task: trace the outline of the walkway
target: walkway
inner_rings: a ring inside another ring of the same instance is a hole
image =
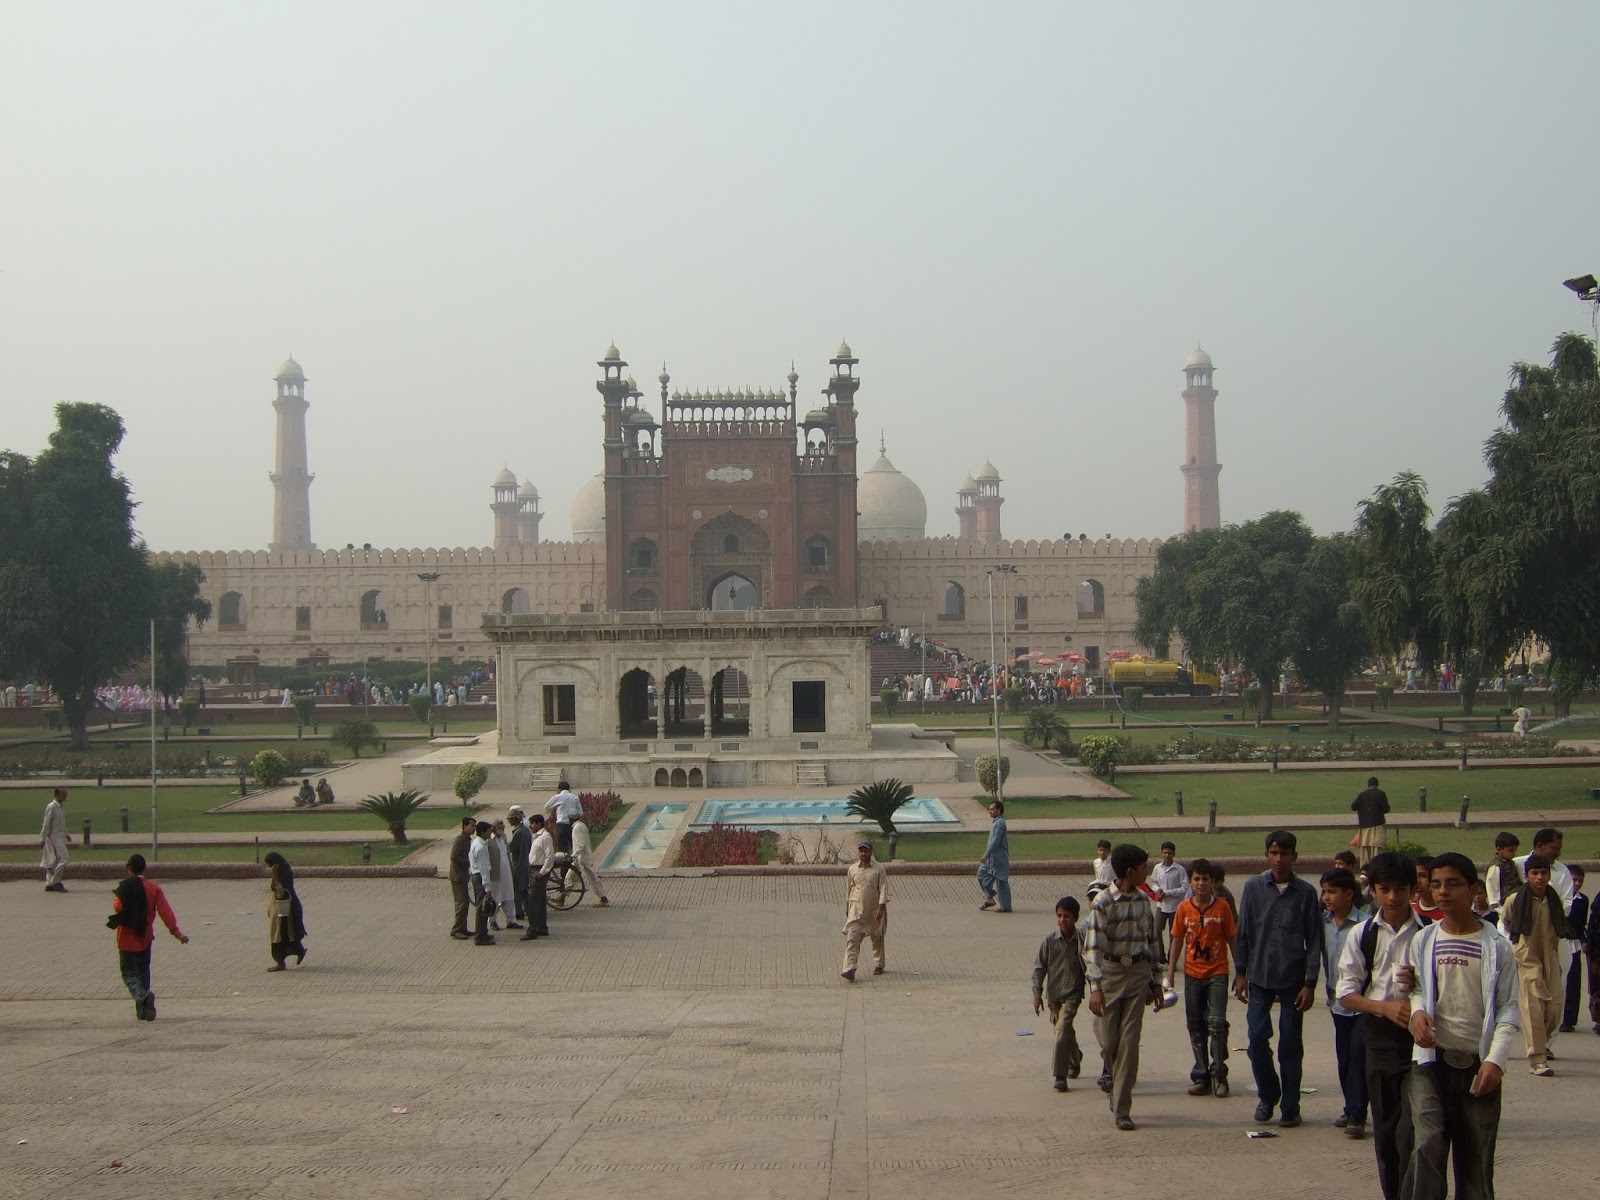
[[[976,1194],[1108,1194],[1193,1177],[1214,1200],[1283,1195],[1328,1200],[1376,1194],[1371,1141],[1352,1142],[1330,1124],[1339,1107],[1329,1015],[1320,1004],[1306,1018],[1305,1126],[1268,1141],[1247,1140],[1254,1100],[1243,1053],[1234,1053],[1231,1099],[1185,1096],[1190,1058],[1181,1010],[1146,1016],[1133,1133],[1117,1133],[1089,1071],[1065,1096],[1050,1090],[1050,1025],[1029,1007],[1027,973],[1058,894],[1082,894],[1085,877],[1016,877],[1014,916],[978,913],[976,887],[966,878],[896,878],[887,975],[847,986],[837,977],[842,881],[822,878],[616,879],[611,909],[552,914],[552,939],[482,948],[447,940],[448,890],[442,880],[303,881],[311,950],[304,967],[268,976],[261,882],[173,881],[167,891],[193,943],[182,948],[161,931],[153,959],[160,1020],[135,1022],[104,927],[104,888],[48,896],[34,884],[0,884],[5,1053],[0,1068],[5,1143],[0,1195],[55,1200],[206,1196],[242,1200],[522,1198],[696,1200],[963,1200]],[[1531,1178],[1549,1195],[1585,1195],[1592,1187],[1592,1105],[1600,1075],[1600,1037],[1565,1036],[1554,1080],[1510,1070],[1497,1163],[1503,1191]],[[1078,1031],[1095,1061],[1090,1017],[1080,1013]],[[1243,1045],[1243,1007],[1233,1004],[1233,1044]]]

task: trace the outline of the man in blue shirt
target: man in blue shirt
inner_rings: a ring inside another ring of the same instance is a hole
[[[979,908],[985,910],[995,907],[998,892],[998,912],[1011,912],[1012,901],[1009,883],[1009,847],[1003,802],[997,799],[990,804],[988,811],[992,821],[988,842],[978,870],[978,882],[986,898]]]
[[[1313,1006],[1323,947],[1322,906],[1318,891],[1293,873],[1298,841],[1293,833],[1279,830],[1266,835],[1266,856],[1270,870],[1247,881],[1240,898],[1234,988],[1236,998],[1248,1001],[1247,1018],[1250,1058],[1259,1101],[1253,1117],[1258,1122],[1270,1121],[1273,1108],[1281,1104],[1280,1127],[1291,1128],[1301,1125],[1300,1098],[1303,1058],[1303,1014]],[[1273,1061],[1271,1011],[1274,1002],[1279,1006],[1277,1071]]]

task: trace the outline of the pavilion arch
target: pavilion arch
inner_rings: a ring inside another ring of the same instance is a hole
[[[654,590],[649,588],[638,588],[629,594],[627,604],[627,611],[653,611],[660,607],[658,596]]]
[[[524,615],[531,613],[531,603],[528,593],[520,587],[514,587],[507,590],[502,594],[500,608],[502,614]]]
[[[704,736],[706,729],[705,715],[707,694],[705,682],[698,672],[686,666],[680,666],[666,674],[660,707],[662,735],[668,738],[688,738]]]
[[[833,593],[827,586],[817,585],[808,589],[803,596],[801,606],[803,608],[828,608],[833,606]]]
[[[657,717],[658,693],[654,677],[643,667],[633,667],[622,676],[618,688],[618,702],[619,736],[624,740],[657,737],[659,726]]]
[[[760,608],[770,594],[772,545],[770,536],[759,524],[729,510],[707,521],[692,535],[690,543],[690,590],[705,608]],[[748,594],[729,597],[727,583],[731,575],[737,575],[750,585]],[[720,595],[714,594],[720,586],[723,590]]]
[[[1085,579],[1078,584],[1076,591],[1076,602],[1077,616],[1081,619],[1099,619],[1105,614],[1105,588],[1101,581],[1094,579]]]
[[[941,614],[946,617],[954,618],[963,617],[966,611],[966,600],[964,587],[956,581],[946,581],[942,598]]]
[[[362,630],[386,630],[388,626],[388,596],[382,589],[370,589],[363,593],[360,602],[360,622]]]
[[[713,673],[708,704],[708,718],[711,737],[741,737],[749,735],[752,692],[749,677],[736,666],[728,665]]]
[[[223,594],[218,603],[218,626],[222,632],[233,632],[244,631],[246,627],[246,611],[244,596],[236,591],[230,591]]]

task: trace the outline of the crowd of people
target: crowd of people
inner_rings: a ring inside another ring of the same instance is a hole
[[[1583,896],[1584,871],[1561,862],[1562,832],[1541,828],[1525,856],[1512,832],[1496,835],[1493,857],[1483,870],[1459,852],[1417,857],[1378,848],[1365,863],[1343,850],[1315,885],[1295,872],[1299,843],[1292,831],[1276,830],[1265,838],[1266,871],[1247,880],[1237,901],[1225,886],[1223,868],[1201,857],[1180,865],[1173,842],[1163,842],[1156,864],[1140,845],[1098,843],[1087,904],[1066,895],[1055,904],[1055,927],[1039,946],[1030,977],[1034,1012],[1048,1008],[1055,1035],[1051,1053],[1052,1087],[1066,1093],[1084,1063],[1074,1021],[1085,1002],[1092,1014],[1101,1063],[1098,1081],[1118,1130],[1131,1131],[1144,1013],[1177,1005],[1181,994],[1191,1052],[1189,1096],[1229,1097],[1229,1001],[1244,1003],[1257,1124],[1300,1127],[1305,1015],[1321,996],[1330,1010],[1341,1107],[1332,1123],[1356,1140],[1371,1135],[1378,1181],[1385,1200],[1444,1200],[1454,1174],[1455,1196],[1492,1196],[1502,1077],[1519,1041],[1530,1074],[1549,1079],[1557,1034],[1576,1030],[1586,956],[1592,1029],[1600,1035],[1600,910]],[[885,971],[889,878],[864,838],[846,875],[843,978],[854,984],[862,941],[871,940],[874,975]],[[1003,802],[994,801],[990,836],[978,876],[985,911],[1010,912]]]

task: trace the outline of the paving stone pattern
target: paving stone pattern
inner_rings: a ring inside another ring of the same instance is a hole
[[[609,885],[614,908],[552,915],[552,939],[482,948],[448,939],[447,885],[418,879],[304,881],[310,950],[305,967],[269,976],[259,883],[176,881],[168,891],[192,943],[184,948],[159,931],[154,970],[160,1020],[135,1022],[104,922],[110,886],[83,881],[64,897],[21,882],[0,885],[0,962],[0,1197],[256,1198],[349,1197],[872,1197],[926,1200],[982,1194],[1167,1188],[1198,1179],[1211,1197],[1375,1195],[1370,1143],[1348,1141],[1329,1124],[1339,1109],[1326,1011],[1308,1018],[1307,1125],[1270,1141],[1250,1141],[1249,1065],[1234,1054],[1232,1099],[1187,1098],[1188,1051],[1180,1010],[1148,1017],[1134,1133],[1118,1133],[1089,1076],[1064,1097],[1049,1090],[1050,1027],[1029,1006],[1028,969],[1057,894],[1080,894],[1087,880],[1029,876],[1015,880],[1016,914],[978,913],[976,884],[958,877],[893,879],[888,974],[850,986],[838,979],[843,881],[826,878],[619,878]],[[1500,1145],[1501,1186],[1536,1175],[1545,1189],[1590,1182],[1579,1147],[1591,1127],[1600,1039],[1586,1033],[1562,1038],[1555,1080],[1534,1079],[1514,1063]],[[1233,1006],[1234,1045],[1244,1042],[1243,1008]],[[1094,1061],[1088,1013],[1078,1027]]]

